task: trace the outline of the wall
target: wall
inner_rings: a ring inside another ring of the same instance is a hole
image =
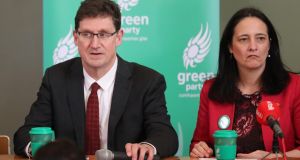
[[[24,117],[29,111],[31,103],[35,100],[37,91],[40,85],[42,76],[42,0],[1,0],[0,3],[0,53],[1,57],[0,62],[0,72],[1,76],[0,81],[0,134],[6,134],[13,138],[13,134],[18,127],[24,122]],[[245,6],[255,6],[265,12],[269,17],[273,23],[281,37],[280,37],[282,56],[284,61],[292,70],[300,72],[300,56],[298,47],[300,43],[297,38],[300,37],[300,31],[299,33],[300,24],[299,20],[300,12],[298,8],[300,1],[296,0],[234,0],[221,0],[221,32],[230,17],[238,9]]]
[[[31,104],[36,97],[36,92],[40,84],[42,75],[42,4],[41,0],[0,0],[0,50],[0,72],[1,76],[0,81],[0,134],[5,134],[9,135],[12,141],[14,132],[24,121],[24,116],[28,113]]]

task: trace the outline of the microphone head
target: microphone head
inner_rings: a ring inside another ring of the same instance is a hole
[[[257,121],[261,124],[263,124],[268,125],[267,120],[268,117],[271,116],[275,119],[278,120],[280,116],[280,112],[279,103],[275,103],[270,101],[262,101],[258,106],[256,111],[256,115]]]
[[[114,156],[112,152],[113,151],[111,151],[107,149],[99,149],[101,150],[97,150],[95,153],[96,160],[113,160]]]

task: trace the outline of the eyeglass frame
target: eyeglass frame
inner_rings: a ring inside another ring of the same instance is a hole
[[[81,37],[82,37],[86,39],[91,41],[94,37],[95,36],[99,39],[103,40],[106,39],[110,38],[111,37],[117,33],[118,33],[119,30],[116,30],[116,31],[112,33],[102,32],[95,33],[86,31],[80,32],[81,31],[76,31],[76,32],[80,38]],[[83,33],[90,34],[90,36],[83,36],[82,32]],[[103,34],[103,36],[100,35]]]

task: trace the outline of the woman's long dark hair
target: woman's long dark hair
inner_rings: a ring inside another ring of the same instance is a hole
[[[270,46],[269,53],[270,57],[267,58],[266,62],[266,66],[261,78],[262,78],[262,92],[268,94],[277,94],[283,90],[288,84],[290,79],[289,74],[282,62],[280,55],[280,51],[278,39],[276,32],[272,24],[265,14],[259,10],[254,8],[243,8],[238,11],[232,16],[224,30],[220,43],[219,58],[218,70],[217,75],[209,91],[208,95],[210,99],[223,103],[233,103],[239,96],[239,91],[237,87],[237,83],[239,79],[239,75],[237,66],[236,61],[231,55],[229,48],[231,45],[235,28],[240,21],[245,18],[250,17],[255,17],[259,19],[265,23],[267,27],[270,40]]]

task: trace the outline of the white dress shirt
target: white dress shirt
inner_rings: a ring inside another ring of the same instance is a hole
[[[108,125],[109,117],[111,106],[112,97],[115,80],[116,73],[118,61],[117,57],[111,69],[102,77],[98,80],[94,80],[91,76],[90,77],[83,67],[84,83],[84,93],[85,107],[86,109],[87,105],[88,98],[91,92],[91,86],[95,81],[100,87],[100,88],[97,92],[99,103],[99,110],[100,138],[100,142],[101,148],[107,149],[107,141]]]

